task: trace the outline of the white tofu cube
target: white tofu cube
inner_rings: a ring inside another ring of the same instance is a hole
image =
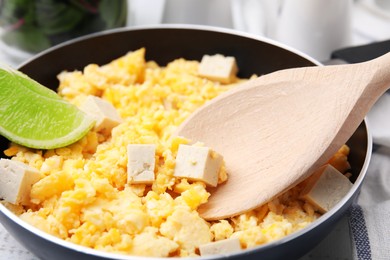
[[[1,198],[10,203],[17,205],[25,205],[29,203],[30,199],[30,193],[32,185],[34,184],[42,178],[42,176],[38,170],[27,165],[21,162],[11,160],[7,159],[0,159],[0,198]]]
[[[238,70],[235,58],[233,57],[226,57],[220,54],[217,54],[212,56],[206,55],[203,56],[199,66],[198,72],[199,76],[215,81],[218,81],[226,84],[231,83]]]
[[[237,252],[242,250],[240,242],[238,238],[228,238],[230,239],[220,240],[215,242],[204,244],[199,246],[199,249],[201,256],[212,255],[225,255],[231,253]]]
[[[100,132],[105,135],[109,135],[114,127],[120,124],[122,120],[114,106],[110,103],[98,97],[91,95],[89,95],[83,104],[80,108],[83,111],[94,118],[96,120],[95,127],[94,126],[95,131]]]
[[[128,176],[127,181],[128,183],[141,184],[139,183],[148,184],[152,183],[155,179],[154,171],[155,165],[155,152],[156,148],[155,145],[150,144],[130,144],[127,148],[128,159],[127,168],[127,172]]]
[[[187,178],[191,180],[200,180],[213,187],[216,187],[218,183],[218,175],[223,161],[223,157],[218,154],[207,147],[196,146],[186,145],[181,144],[179,147],[176,159],[176,164],[174,172],[174,177],[182,177]]]
[[[303,189],[301,197],[316,207],[321,213],[325,213],[335,206],[349,191],[353,185],[347,177],[346,177],[331,165],[327,164],[315,172],[309,180],[307,186]]]

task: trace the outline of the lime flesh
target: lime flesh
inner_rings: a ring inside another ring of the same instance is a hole
[[[18,71],[8,68],[0,67],[0,134],[12,141],[16,143],[27,147],[39,149],[52,149],[66,146],[77,141],[87,134],[94,124],[94,120],[75,106],[64,100],[53,91],[45,87]]]

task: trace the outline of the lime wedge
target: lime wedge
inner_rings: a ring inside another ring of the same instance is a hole
[[[20,72],[7,67],[1,66],[0,69],[0,134],[14,142],[27,147],[39,149],[50,149],[62,147],[73,143],[77,141],[87,134],[94,124],[94,120],[75,106],[64,100],[53,91],[47,88]]]

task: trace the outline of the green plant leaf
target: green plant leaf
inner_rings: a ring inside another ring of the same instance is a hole
[[[126,1],[114,0],[115,1],[109,0],[101,0],[100,3],[99,7],[99,11],[101,15],[102,20],[105,22],[107,30],[109,28],[113,28],[121,26],[123,26],[126,24],[127,12],[127,3]]]
[[[35,53],[50,47],[51,45],[50,41],[43,32],[39,29],[33,26],[29,25],[25,25],[16,30],[10,31],[2,35],[2,39],[7,45],[17,47],[24,50],[28,52]]]
[[[83,11],[78,8],[68,5],[66,1],[44,0],[36,0],[35,3],[37,17],[36,18],[38,27],[46,34],[49,35],[67,32],[74,30],[77,30],[77,26],[82,20],[85,15]]]

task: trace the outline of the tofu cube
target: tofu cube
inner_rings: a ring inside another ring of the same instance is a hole
[[[122,120],[114,106],[110,103],[98,97],[91,95],[89,95],[83,104],[80,108],[83,111],[87,114],[91,116],[96,120],[95,127],[94,126],[95,131],[99,132],[105,135],[109,135],[114,127],[120,124]]]
[[[231,253],[237,252],[242,250],[240,242],[238,238],[228,238],[230,239],[220,240],[215,242],[204,244],[199,246],[199,249],[201,256],[212,255],[225,255]]]
[[[335,206],[349,191],[353,185],[347,177],[345,176],[331,165],[327,164],[315,172],[310,178],[307,183],[306,187],[302,190],[301,197],[316,207],[321,213],[325,213]]]
[[[204,77],[211,80],[216,81],[227,84],[232,82],[234,78],[238,71],[238,68],[234,57],[226,57],[220,54],[217,54],[212,56],[206,55],[203,56],[199,66],[198,72],[199,76]]]
[[[156,148],[155,145],[143,144],[131,144],[127,146],[128,161],[127,166],[127,172],[128,176],[127,181],[128,183],[141,184],[148,184],[152,183],[155,179],[154,171],[155,165],[155,152]]]
[[[221,166],[223,161],[223,157],[218,154],[207,147],[196,146],[186,145],[181,144],[179,147],[176,159],[176,163],[174,173],[174,177],[182,177],[187,178],[191,180],[200,180],[213,187],[216,187],[218,183],[218,177]]]
[[[29,204],[30,198],[30,193],[32,185],[34,184],[42,178],[42,176],[38,170],[25,164],[24,163],[7,159],[0,159],[0,198],[1,198],[10,203],[17,205],[25,205]]]

